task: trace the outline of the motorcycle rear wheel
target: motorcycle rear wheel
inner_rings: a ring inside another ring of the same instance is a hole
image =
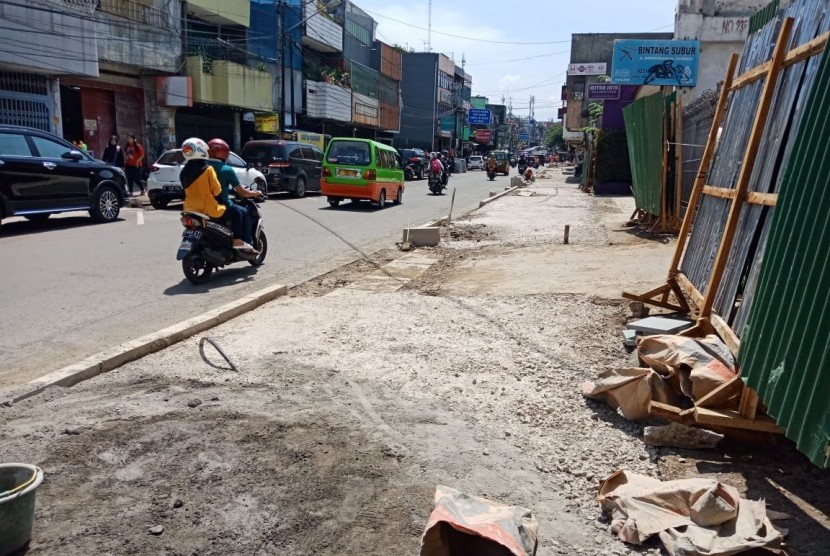
[[[267,254],[268,246],[267,238],[265,234],[264,230],[260,230],[260,232],[257,237],[254,246],[257,251],[259,251],[259,255],[254,259],[248,261],[250,265],[256,267],[261,266],[264,262],[265,258]]]
[[[195,285],[204,284],[210,279],[214,268],[198,255],[189,254],[182,259],[182,267],[186,279]]]

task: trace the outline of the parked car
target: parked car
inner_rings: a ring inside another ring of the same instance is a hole
[[[151,167],[149,178],[147,179],[148,195],[151,205],[157,209],[164,209],[170,201],[184,200],[184,193],[179,178],[185,159],[180,149],[172,149],[163,153]],[[240,184],[251,189],[264,189],[265,185],[264,174],[248,166],[241,157],[232,152],[230,152],[227,162],[234,170],[239,180]]]
[[[469,170],[477,169],[482,170],[484,169],[484,157],[480,155],[473,155],[469,157],[467,168]]]
[[[125,175],[122,169],[106,164],[79,150],[69,142],[53,134],[37,129],[18,126],[0,125],[0,219],[13,216],[22,216],[33,221],[45,220],[53,213],[76,211],[87,211],[95,222],[110,222],[117,218],[127,196]]]
[[[429,156],[426,152],[418,148],[401,148],[399,152],[404,165],[408,163],[412,164],[416,180],[417,179],[422,179],[426,173]]]
[[[244,161],[251,164],[265,176],[267,194],[283,191],[291,192],[295,197],[302,197],[308,192],[319,192],[322,169],[323,152],[316,146],[311,144],[292,141],[276,140],[254,140],[245,144],[240,155]]]

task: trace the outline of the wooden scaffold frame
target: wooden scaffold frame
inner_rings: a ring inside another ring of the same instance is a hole
[[[682,334],[694,337],[716,332],[736,356],[740,349],[740,339],[724,318],[713,310],[714,301],[720,287],[735,238],[742,207],[746,204],[777,206],[778,193],[749,192],[750,180],[782,69],[823,52],[830,37],[830,31],[788,52],[787,48],[795,20],[789,17],[783,20],[771,59],[734,78],[738,55],[732,54],[717,104],[712,124],[694,183],[687,211],[683,220],[665,284],[642,294],[623,292],[622,297],[675,311],[694,314],[696,325]],[[754,390],[746,386],[739,375],[696,402],[695,407],[685,410],[652,401],[650,413],[689,425],[698,425],[723,429],[740,429],[776,433],[783,432],[770,417],[758,414],[759,397]],[[723,119],[730,94],[758,80],[765,80],[736,184],[733,189],[706,183],[714,157],[717,135]],[[705,292],[700,292],[682,271],[680,266],[702,195],[722,198],[732,202]],[[737,411],[712,409],[728,401],[740,399]],[[671,300],[672,293],[676,301]]]

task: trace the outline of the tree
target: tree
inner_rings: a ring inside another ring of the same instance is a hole
[[[555,147],[564,145],[563,136],[563,127],[561,122],[550,125],[545,133],[544,142],[548,149],[552,149]]]

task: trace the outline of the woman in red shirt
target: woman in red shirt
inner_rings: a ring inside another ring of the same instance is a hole
[[[136,140],[135,136],[131,134],[128,137],[127,143],[124,149],[125,165],[125,170],[127,181],[127,188],[130,195],[133,195],[133,184],[137,185],[141,195],[145,194],[144,184],[140,179],[144,156],[144,151],[142,147]]]

